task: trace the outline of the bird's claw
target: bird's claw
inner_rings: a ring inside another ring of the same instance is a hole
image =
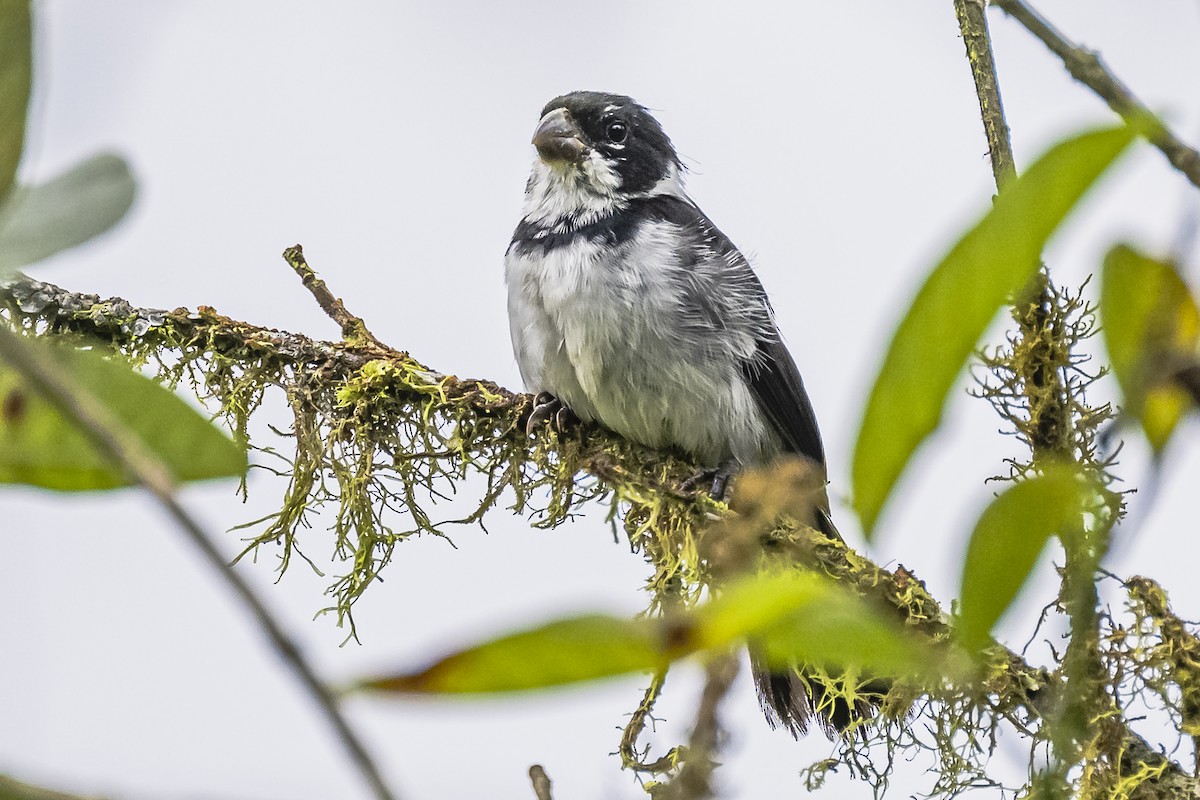
[[[681,489],[686,493],[694,492],[703,484],[710,481],[709,494],[714,500],[721,501],[725,500],[735,469],[733,463],[724,463],[715,468],[702,471],[685,480],[681,485]]]
[[[578,417],[560,400],[548,392],[543,391],[536,395],[533,402],[533,409],[526,423],[526,434],[532,436],[539,427],[548,423],[551,429],[558,433],[562,433],[579,421]]]

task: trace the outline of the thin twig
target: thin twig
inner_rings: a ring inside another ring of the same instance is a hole
[[[340,328],[345,339],[352,343],[366,344],[389,352],[392,351],[371,333],[361,318],[349,312],[340,298],[335,297],[324,282],[307,263],[300,243],[283,250],[283,257],[296,273],[324,311]]]
[[[645,692],[642,701],[632,715],[629,723],[624,728],[619,748],[623,768],[630,769],[634,771],[655,774],[670,771],[677,763],[677,752],[673,749],[665,755],[651,762],[645,762],[637,744],[639,736],[645,727],[646,721],[650,716],[664,685],[667,672],[663,669],[655,674]]]
[[[1072,77],[1089,88],[1106,102],[1111,109],[1127,121],[1142,121],[1153,118],[1153,114],[1105,65],[1097,53],[1071,42],[1043,17],[1022,0],[993,0],[994,4],[1024,27],[1059,57]],[[1170,163],[1194,185],[1200,188],[1200,153],[1177,137],[1168,127],[1158,122],[1148,136],[1152,144],[1164,154]]]
[[[149,491],[219,573],[244,606],[251,614],[281,660],[290,668],[322,712],[350,757],[379,800],[396,800],[364,745],[340,711],[335,697],[319,678],[294,641],[286,634],[251,588],[229,565],[208,536],[177,500],[175,480],[160,459],[89,393],[80,390],[61,367],[51,359],[39,358],[21,338],[5,327],[0,326],[0,360],[19,373],[58,410],[74,422],[93,444],[134,481]]]
[[[7,283],[0,281],[0,317],[7,315],[13,324],[45,330],[47,338],[78,336],[116,346],[139,344],[169,330],[211,353],[237,361],[252,351],[256,357],[283,366],[303,364],[324,374],[346,375],[361,369],[372,358],[344,343],[319,342],[297,334],[273,330],[224,317],[210,309],[165,311],[134,306],[126,299],[71,291],[32,279],[22,278]],[[948,635],[942,606],[902,570],[887,571],[847,548],[844,543],[822,538],[805,546],[815,568],[881,604],[895,604],[898,598],[920,603],[921,615],[908,618],[914,632],[941,639]],[[992,663],[996,674],[988,689],[995,692],[1004,717],[1020,727],[1030,714],[1042,719],[1046,713],[1046,699],[1059,691],[1061,682],[1013,651],[996,649]],[[491,419],[506,407],[528,408],[529,395],[517,395],[490,381],[452,379],[418,363],[404,353],[391,356],[415,376],[424,378],[441,404],[459,404],[469,398],[468,411],[479,419]],[[624,486],[633,495],[670,492],[673,486],[645,473],[644,465],[611,456],[611,434],[599,428],[566,433],[559,441],[586,449],[580,466],[601,480]],[[1169,761],[1160,784],[1192,787],[1191,779],[1175,761]],[[1134,731],[1126,727],[1122,740],[1127,753],[1153,753],[1153,748]],[[130,324],[130,320],[145,321],[148,327]]]
[[[989,150],[989,155],[995,182],[998,190],[1003,188],[1007,181],[1016,176],[1015,164],[1009,133],[1001,99],[992,48],[986,20],[984,0],[954,0],[954,6],[972,72]]]
[[[541,765],[535,764],[529,768],[529,775],[537,800],[553,800],[551,788],[551,781],[544,769]]]
[[[720,703],[727,694],[739,671],[740,659],[738,653],[724,653],[711,658],[706,668],[706,680],[682,768],[664,796],[672,800],[701,800],[714,796],[711,781],[713,769],[716,765],[715,758],[719,748],[720,730],[718,711]]]

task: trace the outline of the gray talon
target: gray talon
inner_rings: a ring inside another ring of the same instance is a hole
[[[562,433],[579,422],[580,420],[571,409],[564,404],[560,404],[560,407],[554,417],[553,422],[553,427],[557,432]]]
[[[710,481],[709,491],[710,495],[714,500],[721,501],[725,500],[731,480],[736,472],[736,464],[730,461],[721,464],[715,468],[702,471],[690,477],[681,484],[681,489],[685,492],[691,492],[696,490],[704,483]]]
[[[573,411],[550,393],[544,391],[537,394],[533,402],[533,409],[526,424],[526,433],[531,436],[544,424],[549,423],[552,430],[560,433],[580,420]]]

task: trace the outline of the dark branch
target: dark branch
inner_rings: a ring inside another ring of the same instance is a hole
[[[344,338],[352,343],[369,345],[385,351],[390,350],[370,332],[363,320],[347,310],[342,300],[333,295],[324,282],[308,264],[304,257],[301,245],[297,244],[283,250],[283,257],[296,273],[324,311],[340,328]]]
[[[998,190],[1003,188],[1006,182],[1016,175],[1015,163],[1001,98],[986,17],[984,0],[954,0],[954,5],[976,89],[995,182]]]
[[[1024,27],[1060,58],[1072,77],[1089,88],[1106,102],[1111,109],[1127,121],[1144,121],[1153,117],[1152,113],[1104,64],[1095,52],[1079,46],[1067,39],[1043,17],[1022,0],[993,0],[994,4]],[[1172,165],[1200,189],[1200,153],[1177,137],[1171,130],[1159,122],[1149,135],[1151,143],[1161,151]]]

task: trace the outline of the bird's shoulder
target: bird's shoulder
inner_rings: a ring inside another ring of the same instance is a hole
[[[726,235],[693,203],[689,208],[671,208],[671,220],[694,239],[693,260],[688,269],[692,282],[701,284],[693,296],[700,312],[714,321],[725,332],[744,331],[754,342],[740,361],[740,369],[759,406],[778,434],[786,452],[801,454],[824,466],[825,455],[816,417],[796,363],[783,341],[767,294],[748,260]]]
[[[608,214],[596,218],[567,215],[551,220],[523,218],[514,230],[508,252],[523,255],[546,254],[585,242],[612,248],[619,248],[630,244],[649,227],[677,236],[699,256],[740,254],[732,243],[688,197],[675,194],[656,194],[627,200]]]

